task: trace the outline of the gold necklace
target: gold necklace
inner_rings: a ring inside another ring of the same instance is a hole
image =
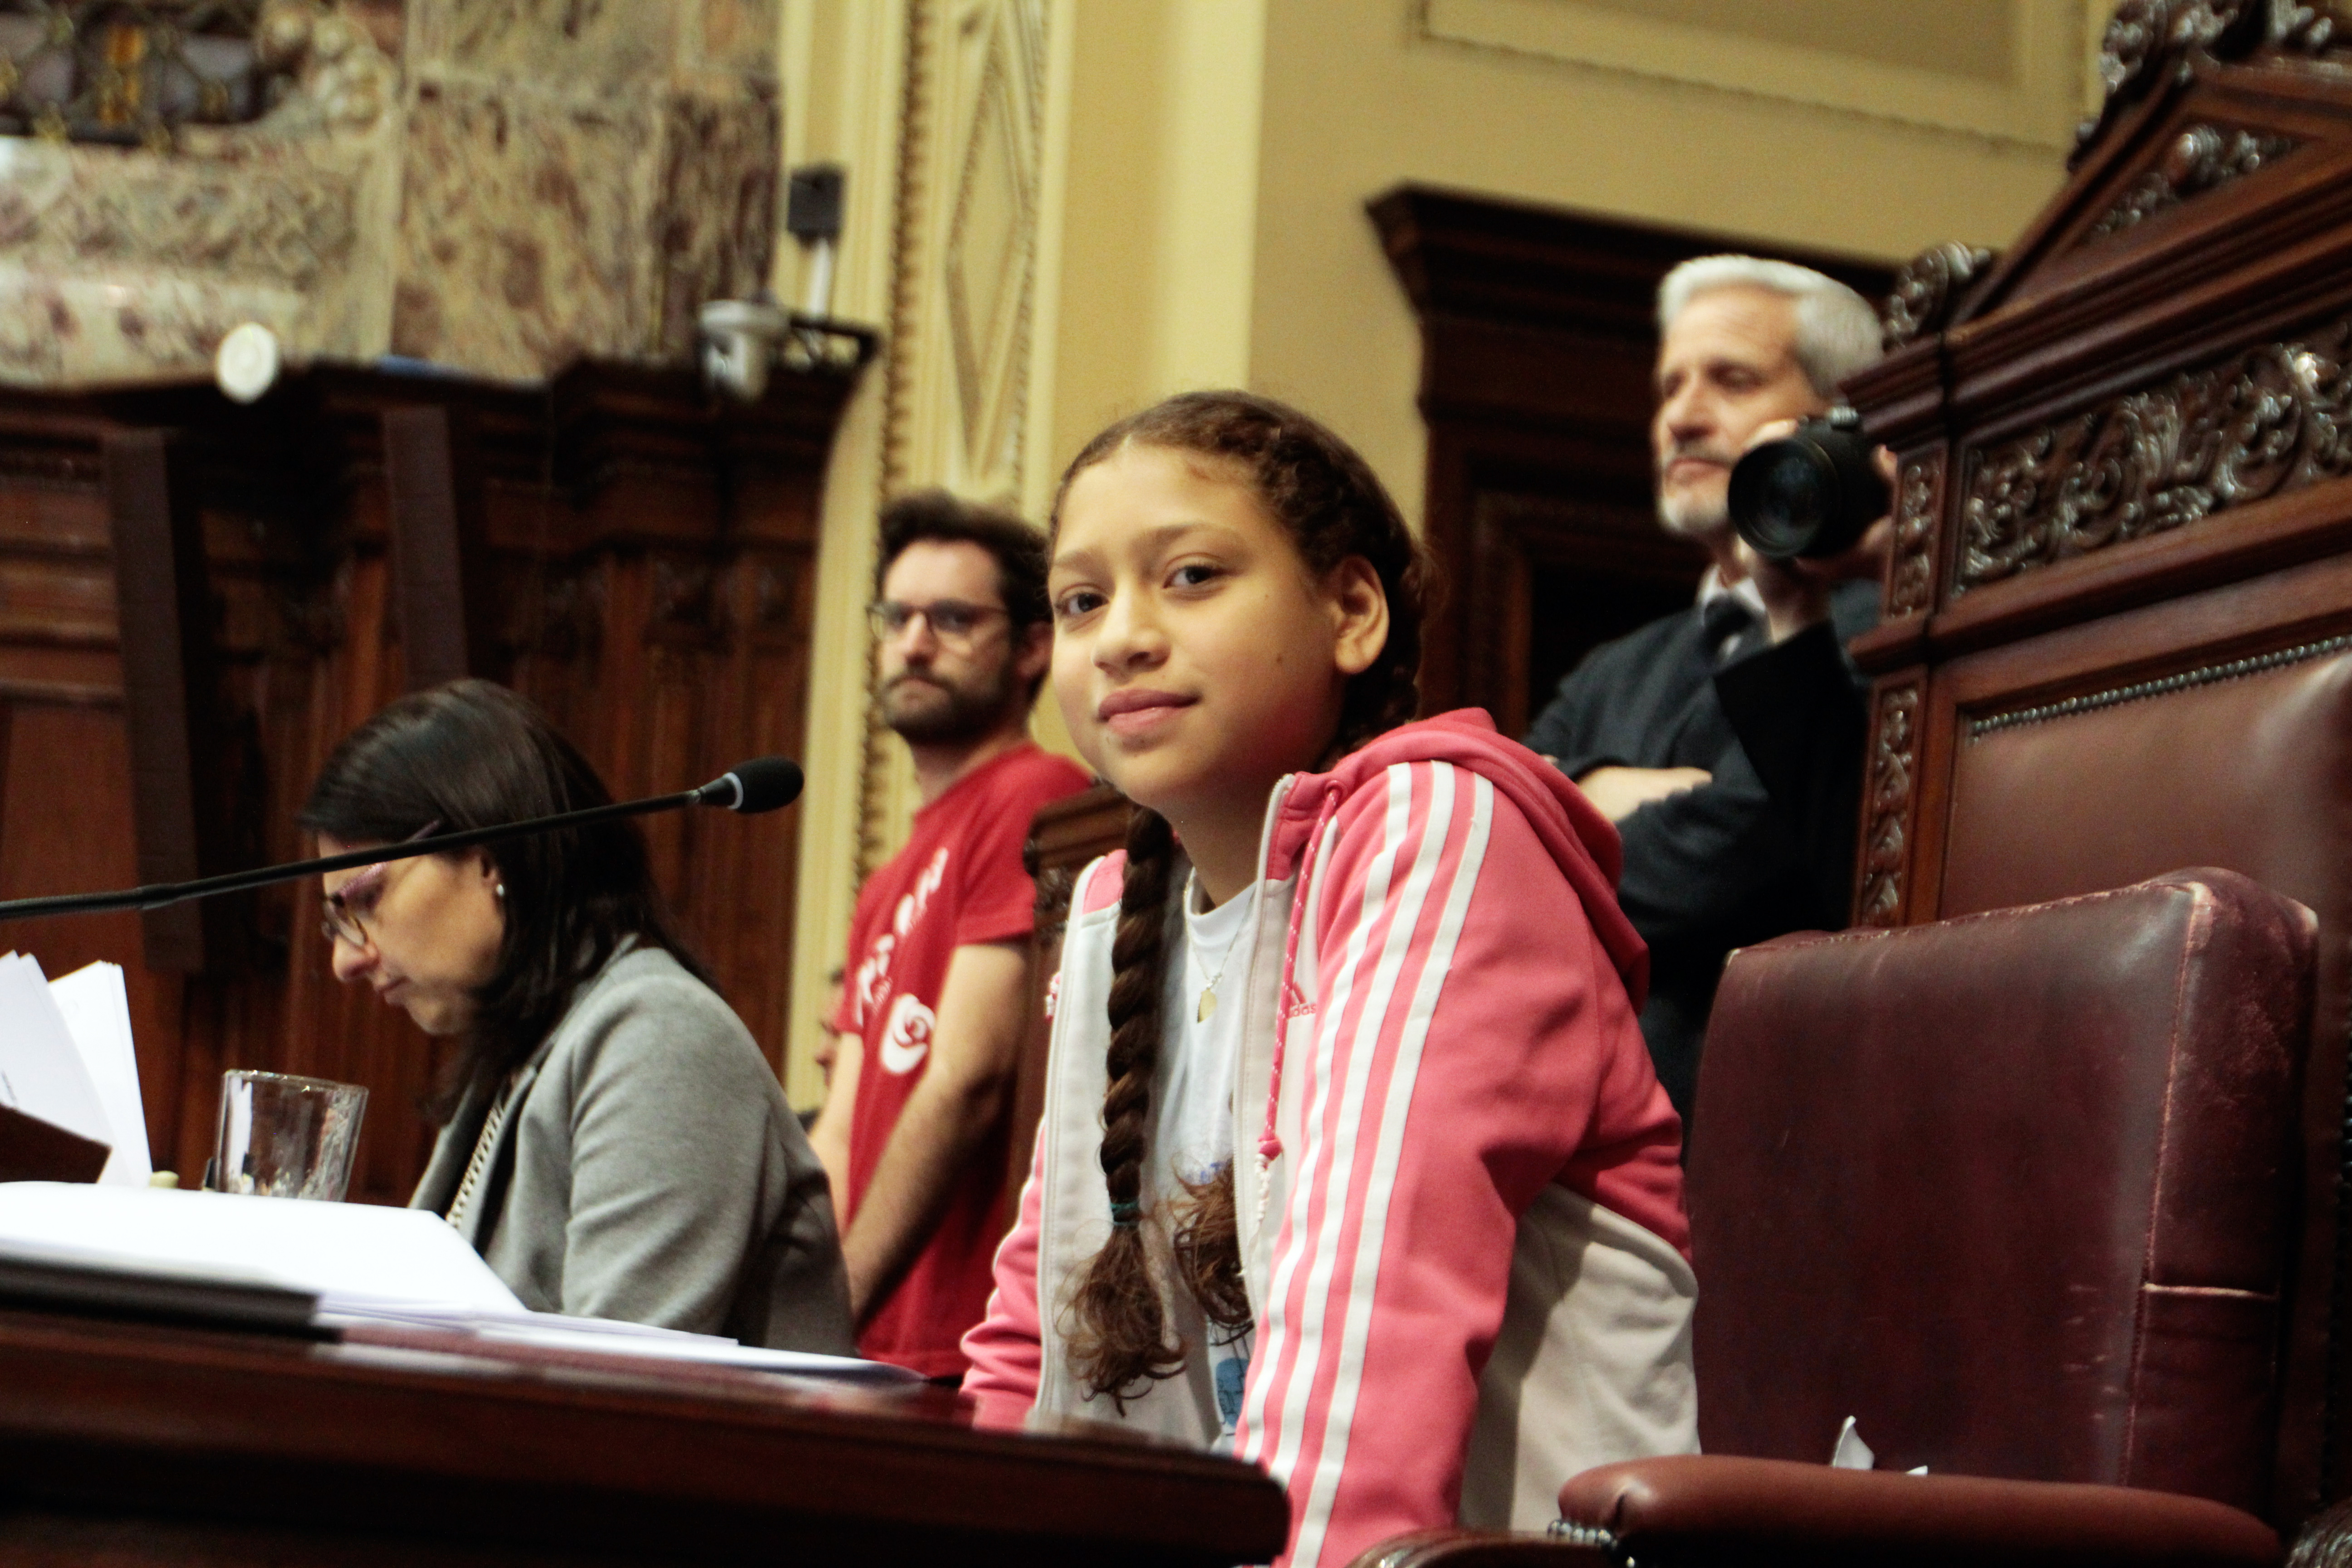
[[[1218,970],[1201,993],[1196,1008],[1196,1022],[1204,1023],[1213,1016],[1217,1007],[1216,986],[1220,984],[1242,933],[1238,929],[1224,951]],[[1185,897],[1189,906],[1193,889],[1188,885]]]

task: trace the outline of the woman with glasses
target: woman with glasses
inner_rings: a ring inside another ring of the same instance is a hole
[[[443,1213],[530,1308],[723,1334],[750,1344],[854,1354],[845,1281],[825,1176],[753,1039],[680,942],[654,882],[637,826],[622,820],[327,875],[324,914],[336,976],[405,1010],[424,1032],[458,1042],[435,1108],[443,1128],[412,1205]],[[299,819],[326,855],[594,806],[612,798],[585,760],[522,698],[488,681],[463,680],[394,702],[348,737],[325,763]]]

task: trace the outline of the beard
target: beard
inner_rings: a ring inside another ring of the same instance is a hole
[[[1663,530],[1675,536],[1707,544],[1723,537],[1730,527],[1727,502],[1727,485],[1708,494],[1672,494],[1663,487],[1666,469],[1673,460],[1688,457],[1721,463],[1727,470],[1736,461],[1737,453],[1727,454],[1699,444],[1676,448],[1658,468],[1657,515]]]
[[[1657,507],[1658,520],[1665,531],[1677,537],[1706,542],[1721,537],[1730,525],[1727,501],[1722,498],[1709,499],[1670,497],[1661,494]]]
[[[908,670],[890,679],[881,692],[882,715],[887,726],[903,739],[916,744],[942,744],[981,740],[1004,725],[1016,709],[1017,681],[1009,658],[989,674],[975,676],[959,684],[932,670]]]

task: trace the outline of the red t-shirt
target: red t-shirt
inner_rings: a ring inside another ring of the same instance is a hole
[[[969,944],[1026,940],[1034,927],[1034,889],[1020,855],[1037,809],[1087,786],[1088,775],[1064,758],[1025,742],[979,767],[915,815],[912,836],[904,849],[866,882],[856,903],[835,1030],[861,1037],[863,1051],[850,1131],[847,1226],[856,1211],[904,1106],[926,1069],[939,996],[955,948]],[[1001,1204],[1008,1144],[1002,1125],[973,1155],[935,1233],[858,1336],[861,1353],[935,1376],[960,1375],[967,1367],[960,1339],[982,1318],[992,1282],[992,1257],[1003,1232]]]

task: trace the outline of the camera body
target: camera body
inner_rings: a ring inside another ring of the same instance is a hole
[[[1852,550],[1870,526],[1889,510],[1891,495],[1873,459],[1874,444],[1864,436],[1856,412],[1843,407],[1804,420],[1790,437],[1756,447],[1739,458],[1728,479],[1727,505],[1733,528],[1759,555],[1774,560],[1832,558]]]

